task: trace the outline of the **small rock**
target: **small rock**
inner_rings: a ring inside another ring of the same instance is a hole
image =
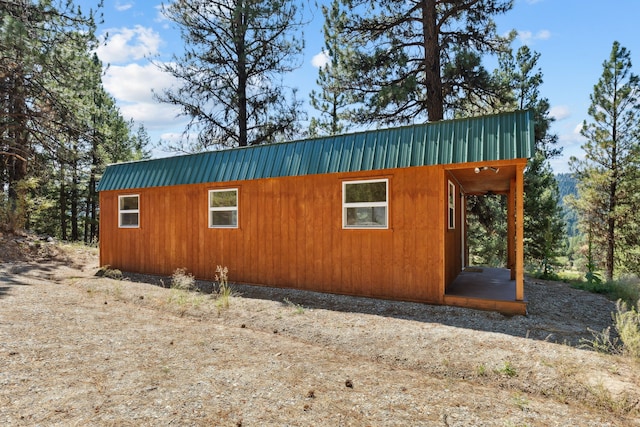
[[[353,388],[353,384],[351,380],[349,379],[348,378],[345,382],[345,386],[348,388]]]

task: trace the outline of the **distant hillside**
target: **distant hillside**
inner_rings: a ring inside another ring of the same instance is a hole
[[[555,177],[558,183],[560,198],[560,205],[562,206],[564,213],[564,218],[567,225],[567,233],[568,237],[572,237],[578,234],[577,225],[577,214],[564,205],[564,198],[568,195],[577,195],[577,181],[572,174],[564,173],[555,175]]]
[[[561,203],[564,207],[564,197],[568,195],[577,195],[577,189],[576,187],[577,181],[572,174],[568,173],[563,173],[559,174],[556,174],[555,177],[558,183],[560,196],[561,199]]]

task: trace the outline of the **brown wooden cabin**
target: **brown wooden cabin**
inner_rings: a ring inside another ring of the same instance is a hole
[[[526,309],[523,290],[523,170],[533,151],[533,118],[528,111],[378,130],[337,136],[110,165],[100,181],[100,263],[125,271],[169,276],[178,268],[185,268],[199,279],[214,279],[217,264],[229,267],[229,280],[233,282],[398,300],[467,306],[523,314]],[[516,288],[515,299],[505,304],[448,296],[446,290],[466,265],[465,195],[490,193],[508,196],[509,265]]]

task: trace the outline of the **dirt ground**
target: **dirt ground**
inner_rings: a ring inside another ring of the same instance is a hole
[[[0,425],[60,425],[369,426],[640,426],[640,363],[627,358],[599,354],[579,347],[581,339],[592,337],[587,328],[601,330],[611,324],[612,303],[602,297],[573,289],[566,284],[526,280],[525,292],[530,302],[528,316],[507,317],[493,312],[237,285],[229,307],[224,309],[208,291],[212,284],[200,283],[204,292],[188,292],[162,287],[169,279],[127,275],[123,281],[97,277],[97,253],[83,248],[65,247],[37,239],[0,235]]]

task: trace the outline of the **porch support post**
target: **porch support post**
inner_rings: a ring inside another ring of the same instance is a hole
[[[516,217],[515,210],[516,206],[515,195],[517,191],[516,188],[516,179],[512,178],[510,183],[509,192],[507,198],[507,266],[510,270],[510,279],[514,281],[516,277],[515,264],[515,235]]]
[[[516,289],[516,301],[524,301],[524,213],[524,172],[525,164],[517,165],[516,178],[516,189],[515,193],[516,205],[516,230],[515,241],[516,251],[515,255]]]

